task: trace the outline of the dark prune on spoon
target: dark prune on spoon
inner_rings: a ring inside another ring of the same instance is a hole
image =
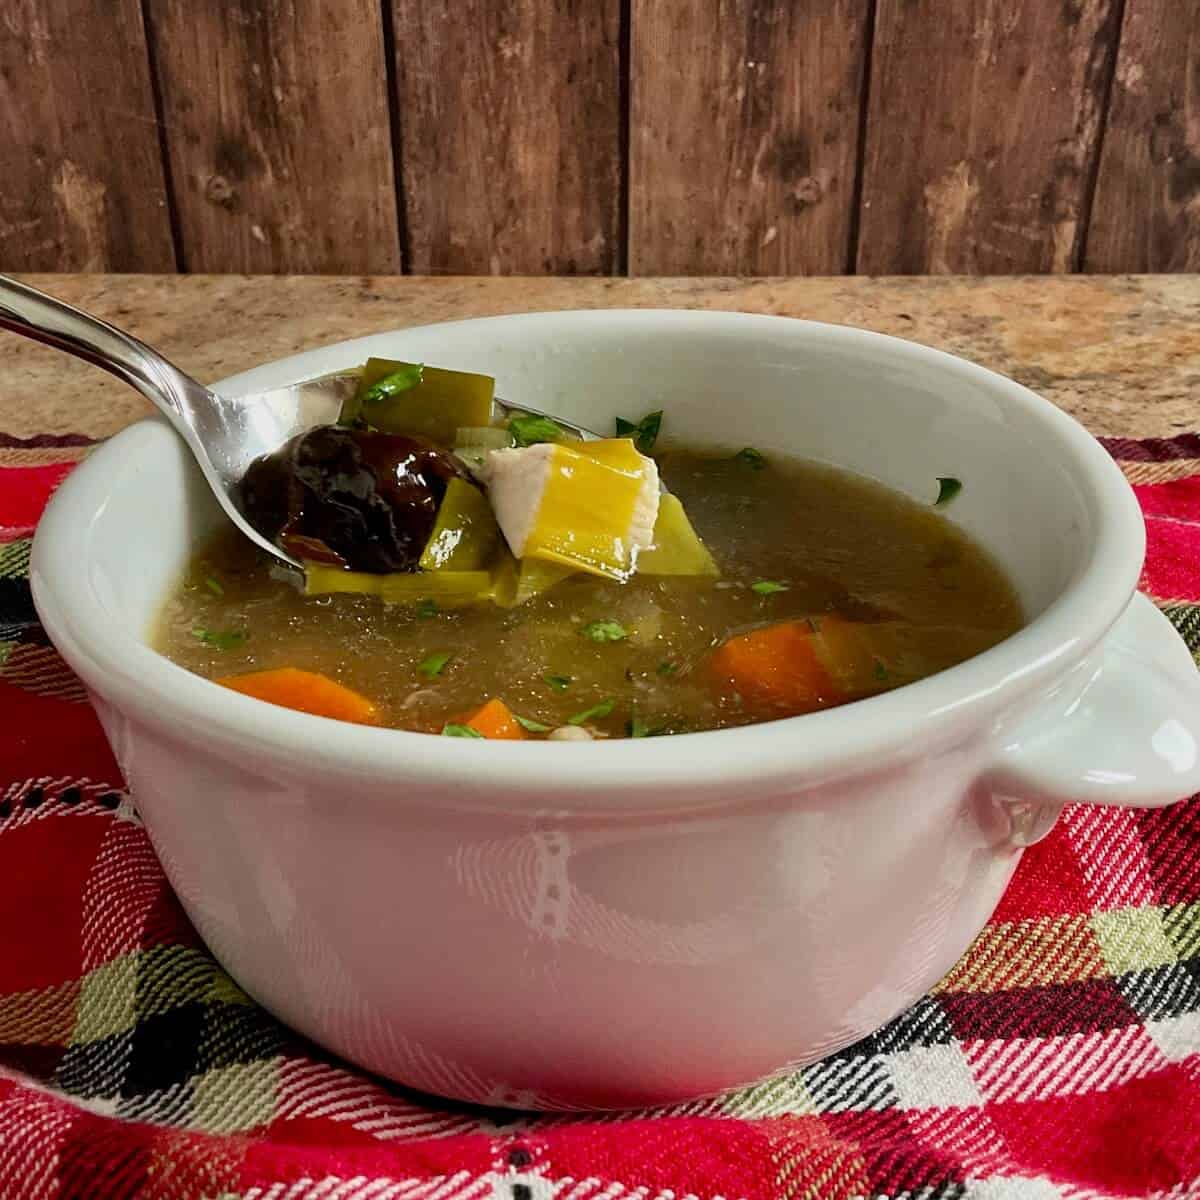
[[[254,527],[294,557],[369,573],[414,572],[436,521],[437,512],[450,479],[467,476],[452,455],[423,438],[321,425],[289,441],[276,451],[253,462],[241,482],[244,512]]]

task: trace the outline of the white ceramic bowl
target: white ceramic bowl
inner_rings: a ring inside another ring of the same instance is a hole
[[[1049,830],[1063,802],[1158,806],[1200,789],[1200,681],[1184,645],[1150,603],[1133,596],[1145,544],[1139,510],[1118,468],[1079,426],[1018,384],[945,354],[879,335],[779,318],[703,312],[608,311],[521,315],[404,330],[305,353],[217,385],[228,394],[273,387],[384,355],[494,373],[500,394],[597,428],[660,406],[674,437],[772,448],[839,464],[929,501],[942,474],[965,481],[950,514],[995,554],[1016,583],[1031,620],[1024,630],[983,655],[920,683],[841,709],[742,729],[608,744],[496,744],[345,725],[258,703],[189,674],[146,647],[146,631],[198,538],[221,519],[179,441],[163,423],[141,422],[98,449],[61,487],[39,529],[33,554],[33,595],[50,636],[86,683],[169,877],[201,934],[239,983],[283,1020],[349,1059],[418,1088],[488,1104],[552,1107],[641,1105],[704,1096],[820,1056],[861,1037],[911,1004],[951,967],[992,912],[1025,845]]]

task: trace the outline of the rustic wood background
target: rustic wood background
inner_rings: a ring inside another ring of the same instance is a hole
[[[880,274],[1200,271],[1200,0],[3,0],[0,4],[0,270],[55,271],[546,274]]]

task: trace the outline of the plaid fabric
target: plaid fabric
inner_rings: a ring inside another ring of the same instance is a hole
[[[70,464],[28,458],[0,473],[0,892],[7,918],[0,930],[0,1197],[220,1197],[224,1200],[460,1200],[467,1197],[662,1200],[804,1197],[1030,1198],[1200,1195],[1200,798],[1160,812],[1068,809],[1053,834],[1027,854],[1000,908],[967,955],[930,995],[868,1040],[784,1078],[708,1102],[652,1113],[598,1118],[491,1113],[416,1096],[346,1068],[292,1035],[255,1006],[206,954],[168,888],[91,711],[35,622],[26,578],[29,536],[41,506]],[[1156,597],[1194,650],[1200,649],[1200,438],[1109,445],[1138,489],[1151,535],[1143,588]]]

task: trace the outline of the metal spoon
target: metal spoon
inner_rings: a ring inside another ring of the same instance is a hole
[[[267,391],[224,397],[195,381],[142,341],[99,319],[9,277],[0,275],[0,327],[72,354],[106,370],[133,387],[161,411],[188,445],[221,508],[245,536],[283,563],[302,569],[302,564],[259,533],[247,520],[241,506],[240,483],[251,462],[314,426],[337,422],[343,403],[358,386],[358,371],[335,373]],[[547,415],[530,408],[516,408],[496,399],[497,411]],[[552,416],[563,427],[589,440],[598,435]]]

